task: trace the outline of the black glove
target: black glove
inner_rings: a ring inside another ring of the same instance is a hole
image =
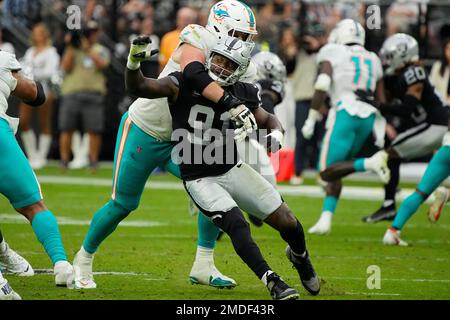
[[[359,89],[354,92],[357,97],[357,100],[367,103],[373,106],[378,109],[380,106],[379,102],[375,100],[374,94],[372,91],[368,90],[363,90]]]

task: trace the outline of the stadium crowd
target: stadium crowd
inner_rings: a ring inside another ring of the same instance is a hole
[[[126,94],[123,75],[131,39],[141,34],[149,35],[155,48],[161,52],[141,67],[145,76],[156,77],[162,69],[177,46],[181,30],[190,23],[206,24],[210,7],[216,1],[196,0],[176,0],[170,1],[144,0],[0,0],[0,50],[14,52],[24,66],[24,72],[43,82],[49,99],[38,112],[38,121],[33,120],[33,110],[26,105],[17,103],[16,113],[21,117],[20,139],[32,166],[37,169],[45,166],[48,158],[59,159],[63,169],[88,167],[95,171],[99,159],[112,160],[117,129],[122,114],[126,112],[134,98]],[[430,14],[431,7],[423,2],[406,1],[381,2],[381,28],[370,29],[365,23],[370,13],[367,9],[374,2],[344,1],[249,0],[245,2],[255,10],[258,32],[255,51],[270,51],[279,55],[287,68],[288,80],[285,99],[276,111],[287,132],[287,147],[295,151],[295,172],[291,179],[292,184],[301,184],[303,169],[316,167],[319,147],[324,133],[325,119],[317,124],[312,140],[304,140],[301,129],[307,117],[314,90],[313,86],[317,72],[316,53],[326,42],[329,32],[341,19],[352,18],[365,25],[367,33],[366,47],[376,51],[386,37],[397,32],[411,33],[423,44],[421,55],[431,68],[431,79],[441,94],[449,99],[450,45],[448,27],[442,27],[446,11]],[[72,4],[80,8],[82,30],[68,30],[67,23],[70,14],[68,9]],[[395,136],[396,119],[391,119],[388,134],[392,140]],[[433,21],[424,21],[431,16]],[[436,51],[436,47],[442,48],[441,52]]]

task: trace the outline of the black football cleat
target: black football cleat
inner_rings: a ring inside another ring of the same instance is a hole
[[[273,300],[295,300],[299,299],[299,294],[297,290],[288,286],[276,273],[271,273],[267,278],[267,287],[270,293]]]
[[[286,254],[289,260],[292,262],[293,266],[297,271],[300,277],[301,282],[305,289],[312,295],[318,295],[320,291],[320,281],[316,274],[310,259],[308,252],[304,258],[294,255],[292,251],[288,245],[286,249]]]
[[[257,227],[259,227],[263,226],[264,223],[263,220],[260,219],[249,214],[248,213],[248,217],[251,223]]]
[[[382,221],[390,221],[394,220],[396,213],[396,208],[395,203],[391,205],[386,207],[382,207],[372,214],[364,217],[362,219],[363,222],[368,223],[376,223]]]

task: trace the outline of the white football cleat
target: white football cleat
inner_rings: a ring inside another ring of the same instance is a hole
[[[2,278],[0,281],[0,300],[21,300],[21,299],[20,295],[15,292],[11,287],[7,281],[7,280]],[[1,279],[1,275],[0,277]]]
[[[196,260],[192,268],[189,276],[191,284],[196,284],[207,285],[218,288],[226,288],[230,289],[236,287],[236,281],[222,274],[215,266],[213,261],[199,260],[201,261]]]
[[[310,234],[325,235],[330,233],[331,231],[331,226],[333,213],[326,211],[322,213],[320,218],[316,224],[308,230],[309,235]]]
[[[366,170],[370,170],[376,173],[384,184],[388,183],[390,179],[390,170],[388,167],[388,154],[383,150],[374,154],[372,157],[365,159],[364,164],[364,166]]]
[[[83,253],[84,249],[80,249],[75,256],[73,263],[73,265],[75,272],[75,289],[95,289],[97,286],[94,280],[93,273],[93,265],[94,255],[88,257]]]
[[[430,222],[434,223],[438,221],[442,212],[444,206],[449,199],[450,193],[447,187],[440,187],[438,188],[437,188],[433,195],[434,195],[434,200],[431,205],[428,211],[428,218]]]
[[[59,261],[55,264],[54,268],[55,282],[56,286],[66,287],[70,289],[74,289],[74,277],[75,279],[74,269],[70,263],[66,261]]]
[[[391,227],[387,229],[383,238],[383,244],[388,245],[404,246],[408,246],[408,243],[404,241],[400,238],[400,230],[397,230]]]
[[[11,249],[6,242],[6,251],[0,254],[0,271],[6,274],[11,274],[21,276],[34,276],[34,271],[28,261]]]

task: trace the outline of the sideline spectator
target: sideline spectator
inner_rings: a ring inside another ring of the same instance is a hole
[[[104,126],[104,109],[103,102],[106,91],[106,78],[103,71],[110,64],[110,55],[108,50],[97,42],[100,32],[98,26],[94,21],[90,21],[82,34],[70,33],[67,37],[67,48],[62,60],[62,68],[66,72],[62,88],[62,98],[59,116],[59,129],[61,130],[60,145],[61,166],[66,169],[70,159],[72,134],[78,127],[78,120],[81,120],[82,129],[89,134],[89,153],[90,167],[94,172],[97,166],[101,143],[101,136]]]
[[[172,54],[178,46],[179,42],[179,36],[181,32],[184,28],[190,24],[196,24],[198,16],[196,11],[188,7],[183,7],[178,11],[176,21],[176,29],[167,33],[163,36],[161,40],[160,51],[160,70],[162,70],[169,60]]]
[[[304,139],[301,130],[308,116],[311,102],[314,92],[314,84],[317,73],[316,55],[319,50],[326,42],[326,34],[322,24],[315,22],[311,22],[305,32],[302,41],[301,48],[297,58],[297,62],[293,77],[293,82],[294,96],[296,103],[295,125],[296,129],[295,164],[295,174],[291,179],[291,184],[297,185],[303,183],[302,173],[306,166],[315,168],[316,166],[320,145],[324,132],[324,122],[317,123],[313,137],[309,140]]]
[[[436,89],[444,99],[446,99],[448,104],[450,105],[450,36],[442,40],[442,52],[440,60],[435,62],[432,67],[430,75],[430,81],[436,88]]]
[[[25,55],[22,60],[23,68],[33,76],[34,80],[41,82],[47,99],[43,105],[38,109],[31,107],[24,103],[20,104],[20,120],[21,138],[32,169],[39,169],[43,167],[47,164],[47,157],[51,144],[52,139],[51,130],[51,116],[54,99],[50,88],[52,76],[56,75],[59,69],[60,59],[55,47],[52,46],[51,38],[48,30],[44,24],[36,24],[32,30],[31,39],[32,46],[27,50]],[[36,135],[31,126],[32,115],[35,110],[39,116],[39,138],[37,142]]]

